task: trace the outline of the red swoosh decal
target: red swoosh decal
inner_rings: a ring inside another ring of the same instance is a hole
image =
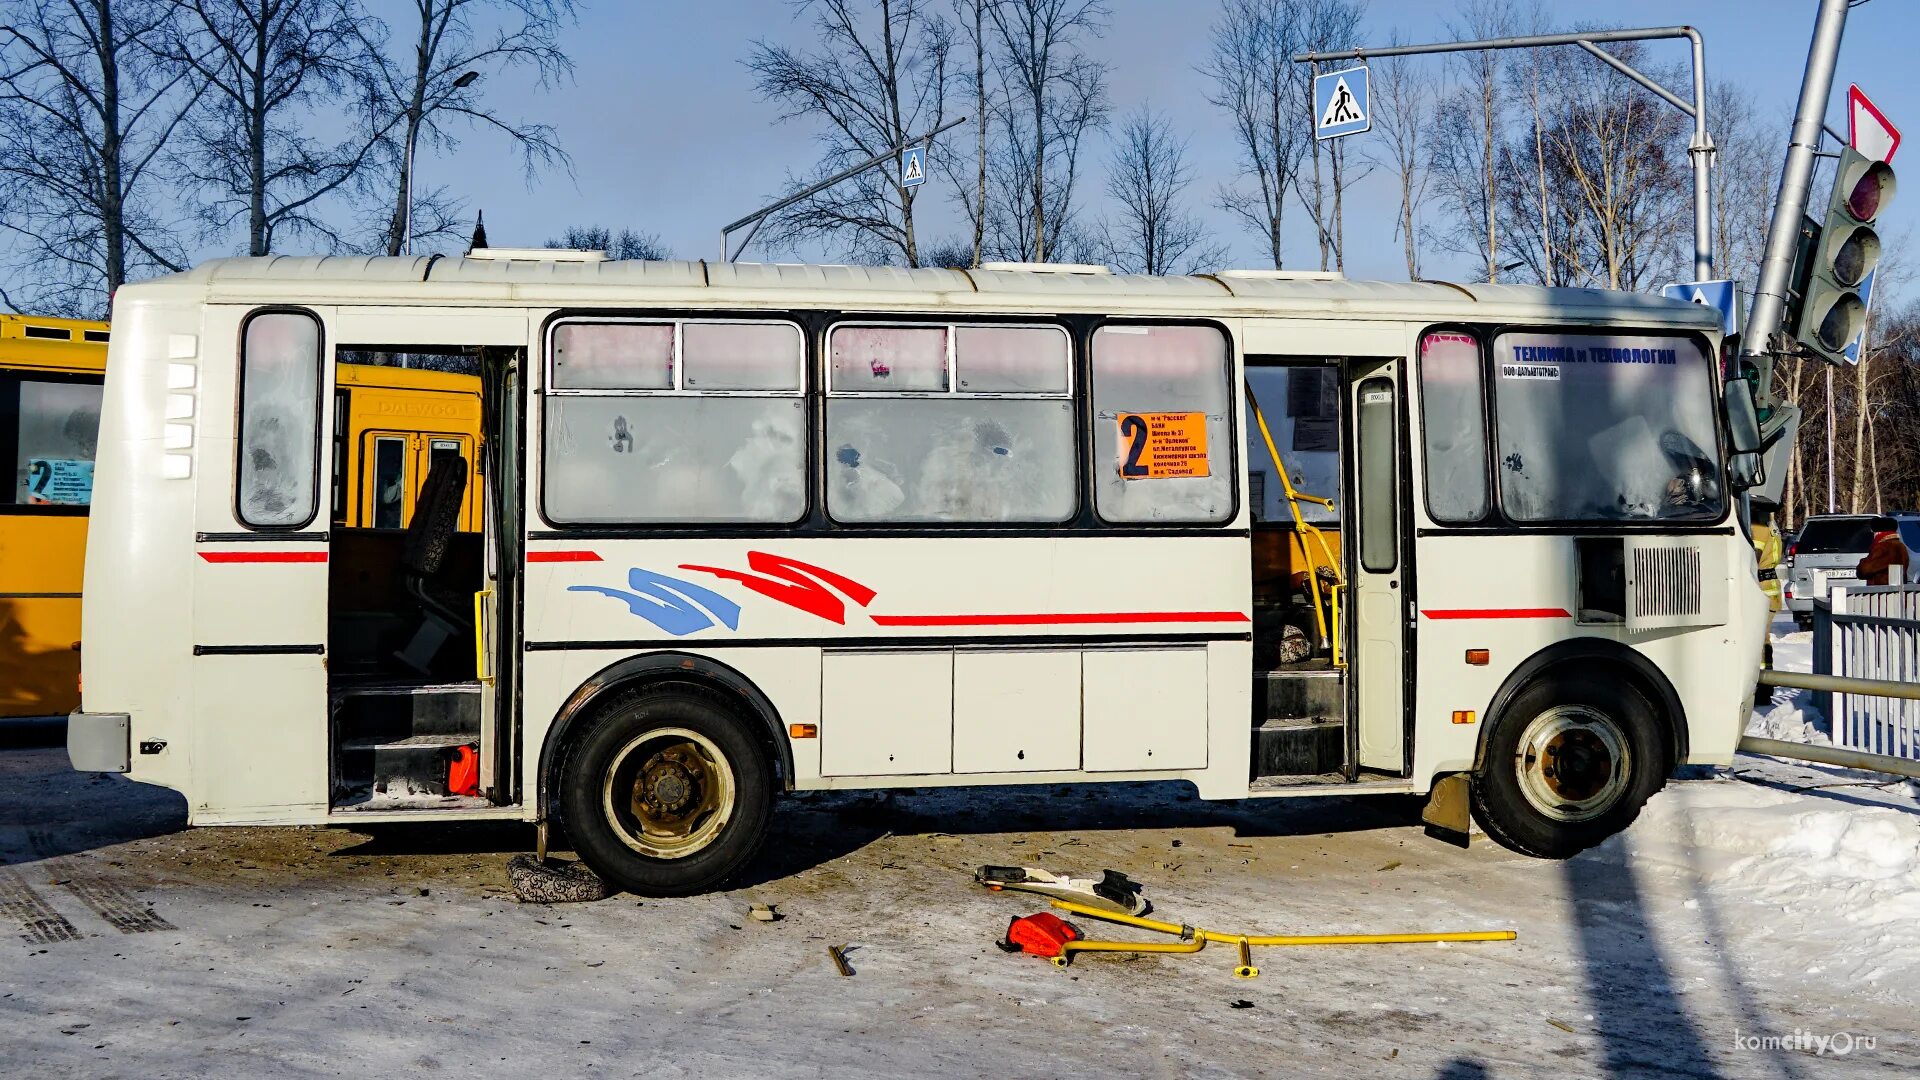
[[[328,554],[324,551],[274,551],[266,552],[244,551],[203,551],[198,553],[204,561],[217,564],[248,563],[322,563],[328,562]]]
[[[747,563],[757,574],[701,565],[681,564],[680,569],[705,573],[740,583],[753,591],[787,605],[841,625],[845,623],[846,603],[831,590],[836,590],[863,608],[877,595],[873,590],[853,580],[811,564],[761,551],[748,551]]]
[[[1430,619],[1441,620],[1571,618],[1571,613],[1561,608],[1492,608],[1488,609],[1424,609],[1421,613]]]
[[[603,561],[597,552],[589,550],[548,550],[546,551],[529,551],[526,556],[527,563],[552,563],[597,562]]]
[[[1248,616],[1239,612],[1212,611],[1206,612],[1035,613],[926,615],[874,615],[873,620],[877,626],[1007,626],[1171,623],[1243,623],[1251,621]]]

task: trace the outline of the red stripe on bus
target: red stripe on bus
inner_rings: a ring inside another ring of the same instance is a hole
[[[1215,611],[1208,612],[1037,613],[1019,614],[893,615],[873,615],[873,623],[884,626],[997,626],[1169,623],[1246,623],[1251,619],[1239,612]]]
[[[201,551],[199,557],[211,563],[326,563],[329,555],[324,551],[273,551],[265,552],[243,551]]]
[[[1428,609],[1421,611],[1426,617],[1437,620],[1571,618],[1570,612],[1561,608],[1494,608],[1490,609]]]
[[[526,556],[527,563],[552,563],[597,562],[603,561],[598,553],[588,550],[554,550],[552,551],[529,551]]]

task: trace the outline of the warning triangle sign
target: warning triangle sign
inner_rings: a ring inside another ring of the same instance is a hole
[[[1365,112],[1353,94],[1344,76],[1338,79],[1316,126],[1324,129],[1332,126],[1363,122],[1367,119]]]

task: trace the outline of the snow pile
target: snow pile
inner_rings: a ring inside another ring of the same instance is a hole
[[[1920,881],[1920,811],[1899,805],[1876,806],[1814,797],[1745,784],[1722,781],[1674,784],[1650,801],[1626,842],[1635,857],[1692,880],[1714,921],[1704,929],[1764,947],[1786,965],[1906,998],[1920,985]]]
[[[1773,699],[1768,708],[1752,712],[1745,735],[1803,744],[1831,745],[1830,726],[1824,715],[1811,704],[1811,692],[1775,687]]]

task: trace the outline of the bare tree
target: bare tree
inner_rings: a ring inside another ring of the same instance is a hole
[[[1507,95],[1503,84],[1504,54],[1495,50],[1456,54],[1451,63],[1459,83],[1442,102],[1435,121],[1433,168],[1436,193],[1452,215],[1452,225],[1442,235],[1451,249],[1472,253],[1480,262],[1487,281],[1498,282],[1501,270],[1498,168],[1501,143],[1505,135]],[[1449,27],[1461,39],[1496,38],[1510,33],[1515,19],[1511,0],[1462,0],[1458,22]]]
[[[1379,134],[1374,146],[1375,162],[1391,171],[1398,185],[1399,209],[1395,232],[1402,241],[1409,280],[1420,279],[1419,243],[1422,211],[1428,201],[1431,177],[1427,163],[1426,133],[1432,117],[1431,102],[1437,95],[1437,82],[1430,69],[1410,57],[1396,56],[1376,59],[1370,63],[1378,77],[1372,81],[1369,103],[1374,131]],[[1396,32],[1388,41],[1394,46],[1402,42]]]
[[[1320,269],[1344,269],[1343,191],[1363,176],[1348,176],[1345,160],[1345,139],[1315,140],[1307,144],[1311,170],[1302,169],[1295,177],[1295,190],[1313,221],[1320,253]],[[1365,9],[1362,0],[1301,0],[1304,44],[1313,51],[1334,50],[1354,45]],[[1302,106],[1310,112],[1314,104],[1313,80],[1302,80]],[[1321,158],[1327,159],[1324,174]]]
[[[342,237],[322,214],[323,202],[360,179],[392,132],[395,118],[381,116],[373,106],[367,78],[377,67],[363,12],[350,0],[166,0],[175,16],[157,36],[159,47],[206,89],[199,107],[184,130],[183,179],[206,192],[200,215],[212,231],[244,224],[248,254],[269,255],[279,240],[301,235],[338,246]],[[346,137],[331,142],[308,132],[323,110],[331,114],[328,127],[344,121]]]
[[[1124,273],[1183,274],[1217,266],[1226,256],[1221,248],[1208,244],[1205,227],[1183,207],[1184,194],[1193,177],[1186,159],[1187,143],[1176,134],[1166,119],[1143,105],[1124,122],[1109,169],[1106,191],[1117,205],[1117,220],[1109,222],[1104,230],[1109,262]]]
[[[1751,95],[1720,81],[1709,88],[1709,106],[1717,147],[1710,192],[1715,224],[1715,264],[1720,276],[1744,280],[1749,287],[1755,285],[1782,148],[1778,144],[1777,131],[1770,131],[1756,115]]]
[[[923,264],[934,266],[978,266],[983,258],[987,220],[990,134],[996,110],[989,96],[991,58],[988,49],[986,9],[994,0],[953,0],[955,22],[959,35],[956,44],[964,46],[972,61],[966,70],[954,75],[972,105],[973,153],[965,156],[934,149],[933,158],[950,185],[970,228],[971,239],[971,261],[956,263],[950,245],[940,245],[940,260],[924,252]]]
[[[1103,35],[1110,14],[1104,0],[993,0],[987,11],[1001,59],[1002,155],[999,163],[1003,214],[998,224],[998,242],[1004,254],[1031,261],[1049,261],[1073,234],[1074,192],[1081,143],[1087,131],[1104,126],[1108,107],[1105,94],[1106,66],[1083,52],[1085,40]]]
[[[574,0],[411,0],[400,59],[388,58],[383,50],[369,46],[366,52],[380,61],[372,71],[375,106],[389,132],[379,166],[365,173],[373,189],[384,189],[391,211],[383,216],[381,246],[389,256],[401,254],[407,231],[410,175],[420,142],[442,151],[456,148],[457,140],[444,124],[443,117],[464,119],[471,126],[503,134],[518,152],[530,179],[538,167],[568,161],[550,125],[510,121],[483,102],[474,76],[520,69],[533,71],[543,88],[572,69],[558,43],[557,32],[575,18]],[[415,191],[415,217],[429,220],[428,229],[414,228],[416,237],[457,228],[452,201],[443,188],[427,192]]]
[[[782,104],[782,118],[811,117],[824,121],[823,155],[812,178],[819,178],[892,148],[943,122],[951,28],[924,0],[794,0],[796,14],[811,14],[818,50],[808,51],[759,41],[746,63],[762,96]],[[851,258],[866,261],[904,260],[910,267],[920,265],[915,222],[916,189],[903,184],[900,154],[893,169],[871,169],[788,208],[772,224],[771,244],[826,240],[839,244]]]
[[[1283,229],[1287,200],[1310,134],[1298,121],[1297,109],[1304,73],[1291,59],[1303,43],[1298,0],[1226,0],[1219,20],[1212,29],[1212,52],[1201,70],[1214,84],[1208,100],[1231,115],[1241,176],[1249,182],[1251,190],[1222,185],[1218,194],[1218,205],[1239,219],[1263,241],[1274,268],[1284,268]]]
[[[568,227],[560,237],[549,239],[544,246],[551,249],[592,250],[604,251],[611,259],[654,261],[672,259],[672,254],[657,233],[640,233],[628,228],[623,228],[617,232],[604,225],[575,225]]]
[[[33,279],[21,301],[36,310],[86,316],[102,316],[114,289],[146,273],[179,269],[187,258],[173,228],[150,194],[182,116],[195,100],[181,73],[164,70],[147,48],[167,12],[152,0],[15,0],[1,10],[0,55],[0,235]]]

